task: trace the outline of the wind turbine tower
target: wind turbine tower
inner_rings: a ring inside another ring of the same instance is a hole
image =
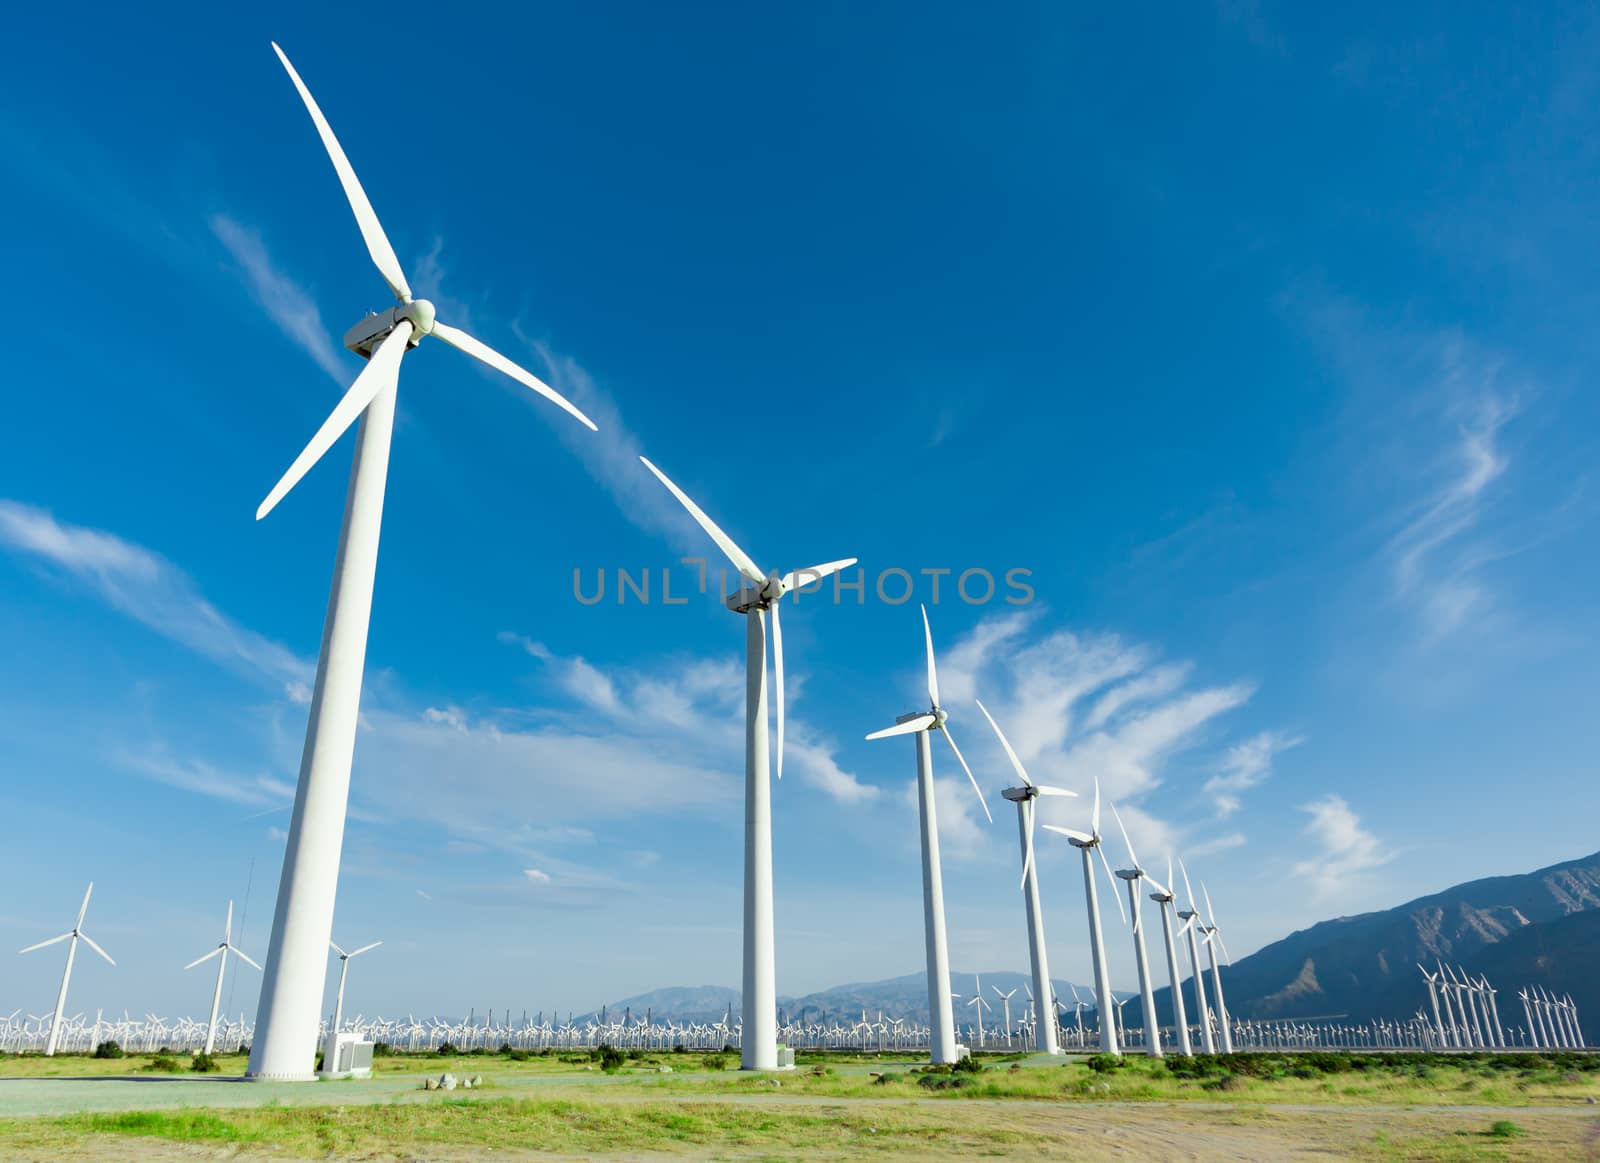
[[[66,933],[24,948],[18,952],[23,954],[69,940],[67,957],[44,1053],[45,1056],[53,1056],[58,1046],[64,1012],[77,944],[81,940],[111,965],[115,966],[115,961],[83,931],[83,924],[93,887],[92,881],[88,886],[73,927]]]
[[[223,939],[215,949],[185,966],[185,970],[193,968],[214,957],[219,959],[204,1053],[208,1055],[214,1051],[224,976],[228,957],[230,952],[260,972],[261,966],[231,943],[231,926],[233,903],[230,899],[228,903]]]
[[[737,569],[745,584],[724,602],[729,609],[746,617],[746,746],[743,949],[741,1069],[770,1071],[778,1068],[772,856],[766,645],[768,616],[771,620],[776,721],[777,776],[781,780],[785,729],[784,668],[780,606],[784,596],[856,563],[856,558],[840,559],[780,576],[766,574],[713,520],[647,458],[639,459],[665,486]]]
[[[405,354],[431,335],[536,391],[593,430],[595,425],[568,401],[531,374],[465,332],[437,320],[433,303],[415,299],[394,251],[348,159],[313,96],[278,45],[272,45],[312,119],[351,206],[370,256],[399,303],[356,323],[343,337],[346,347],[369,360],[336,407],[257,509],[257,521],[266,516],[359,417],[359,426],[274,917],[247,1077],[264,1080],[312,1080],[316,1029],[321,1009],[326,944],[330,938],[349,790],[400,365]],[[399,149],[404,135],[392,128],[378,138]]]
[[[978,705],[993,729],[1021,782],[1021,786],[1003,789],[1002,796],[1017,805],[1020,842],[1023,866],[1022,885],[1028,927],[1034,998],[1043,1000],[1035,1004],[1048,1015],[1035,1023],[1036,1051],[1051,1054],[1060,1053],[1052,991],[1038,885],[1034,838],[1037,813],[1035,801],[1039,796],[1076,796],[1075,791],[1036,784],[1030,779],[1014,749],[993,717],[979,700]]]
[[[938,730],[946,740],[966,773],[991,823],[992,817],[976,780],[953,739],[947,724],[948,716],[940,701],[931,631],[924,606],[922,612],[925,634],[929,711],[899,715],[894,726],[866,735],[868,741],[908,734],[915,736],[925,922],[925,938],[930,1014],[930,1059],[933,1064],[956,1063],[960,1054],[952,1009],[945,916],[930,733]]]
[[[1139,882],[1147,875],[1140,865],[1120,815],[1113,801],[1111,807],[1129,855],[1131,868],[1115,870],[1115,876],[1125,881],[1129,898],[1129,907],[1133,917],[1132,932],[1140,987],[1145,1034],[1145,1048],[1148,1057],[1162,1058],[1160,1034],[1141,923],[1142,905]]]
[[[1114,1055],[1120,1054],[1115,1026],[1115,1016],[1109,1009],[1113,995],[1110,985],[1099,911],[1092,852],[1098,852],[1113,889],[1113,894],[1120,914],[1124,910],[1115,889],[1116,881],[1101,846],[1100,821],[1100,789],[1096,776],[1090,834],[1054,825],[1044,825],[1047,829],[1063,835],[1081,852],[1093,964],[1094,968],[1102,1051]]]
[[[1170,908],[1176,896],[1170,887],[1172,880],[1171,858],[1169,853],[1166,883],[1157,882],[1151,877],[1152,887],[1158,890],[1150,894],[1152,900],[1158,903],[1161,917],[1167,962],[1169,971],[1169,981],[1179,1052],[1183,1056],[1192,1056],[1193,1052],[1188,1026]],[[1189,929],[1191,922],[1187,922],[1177,935],[1180,939]]]

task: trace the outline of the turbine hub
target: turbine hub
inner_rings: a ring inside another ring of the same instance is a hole
[[[942,729],[947,721],[948,715],[946,711],[942,708],[935,706],[932,710],[935,720],[934,727],[937,729]]]
[[[436,315],[434,306],[430,301],[423,299],[416,299],[405,305],[401,315],[413,324],[416,338],[430,334],[435,323]]]

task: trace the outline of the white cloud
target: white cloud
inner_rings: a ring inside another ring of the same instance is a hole
[[[1481,565],[1496,555],[1473,536],[1489,492],[1510,468],[1510,458],[1499,445],[1500,431],[1518,412],[1514,401],[1476,383],[1450,406],[1457,416],[1456,435],[1439,475],[1443,476],[1388,545],[1396,595],[1417,607],[1430,641],[1448,637],[1472,618],[1481,618],[1492,605],[1492,595],[1481,575]],[[1448,345],[1446,358],[1454,369],[1452,380],[1466,374],[1461,366],[1467,359],[1457,345]],[[1492,368],[1477,373],[1492,383],[1495,374]]]
[[[443,725],[455,730],[464,732],[467,728],[467,715],[461,708],[454,706],[443,708],[428,707],[422,713],[422,717],[425,722]]]
[[[320,368],[342,386],[353,378],[353,371],[345,366],[322,321],[317,306],[306,291],[277,269],[257,232],[240,224],[224,213],[211,217],[209,224],[214,234],[241,267],[257,303]]]
[[[551,878],[549,874],[542,870],[537,868],[530,868],[522,870],[524,877],[531,882],[539,884],[547,884],[551,883]]]
[[[1255,688],[1245,681],[1211,686],[1191,686],[1194,667],[1186,662],[1158,662],[1156,650],[1109,634],[1084,634],[1042,628],[1038,608],[987,618],[939,654],[941,689],[976,772],[1010,772],[972,699],[982,697],[1036,781],[1076,790],[1081,798],[1040,800],[1039,821],[1083,828],[1087,823],[1095,778],[1107,800],[1116,800],[1146,866],[1173,846],[1184,830],[1157,817],[1145,798],[1161,784],[1167,764],[1212,736],[1219,718],[1247,703]]]
[[[221,769],[204,761],[193,759],[179,760],[157,753],[141,753],[122,752],[113,756],[117,762],[143,776],[175,788],[226,801],[251,806],[286,807],[294,794],[293,787],[279,779],[263,774],[247,775]]]
[[[1271,776],[1274,758],[1281,752],[1299,745],[1304,739],[1276,731],[1264,731],[1230,748],[1225,756],[1221,772],[1207,780],[1203,790],[1213,796],[1218,817],[1225,818],[1240,809],[1242,792],[1259,784]]]
[[[1384,851],[1379,840],[1363,827],[1359,817],[1340,795],[1331,793],[1300,808],[1312,817],[1303,831],[1322,848],[1317,854],[1294,865],[1295,874],[1309,881],[1316,895],[1324,899],[1338,895],[1353,887],[1363,875],[1391,860],[1393,855]]]
[[[45,510],[0,498],[0,545],[19,555],[53,567],[93,591],[105,602],[151,629],[230,669],[265,676],[288,689],[305,684],[315,668],[281,645],[238,625],[203,598],[188,575],[158,554],[103,531],[62,523]]]

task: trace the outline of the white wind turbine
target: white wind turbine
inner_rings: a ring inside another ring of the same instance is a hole
[[[1018,990],[1014,987],[1008,992],[1001,991],[998,986],[991,985],[991,989],[1002,1000],[1003,1008],[1003,1015],[1005,1034],[1008,1048],[1010,1048],[1013,1036],[1013,1028],[1010,1016],[1009,1007],[1010,1000]]]
[[[1126,915],[1115,887],[1116,881],[1101,845],[1100,820],[1100,787],[1096,776],[1090,833],[1086,834],[1072,829],[1048,824],[1043,827],[1065,836],[1072,845],[1080,850],[1082,856],[1087,910],[1089,923],[1092,955],[1096,981],[1097,1007],[1103,1052],[1115,1055],[1120,1054],[1113,1015],[1108,1010],[1106,999],[1114,997],[1110,985],[1091,852],[1098,852],[1112,886],[1114,898],[1126,924]]]
[[[1145,1047],[1148,1057],[1162,1058],[1160,1035],[1141,922],[1142,906],[1139,883],[1147,874],[1139,863],[1124,824],[1113,801],[1111,807],[1128,852],[1131,868],[1116,870],[1115,875],[1126,882],[1129,899],[1129,908],[1133,917],[1132,932],[1139,980],[1145,1031]]]
[[[1214,912],[1206,886],[1202,882],[1202,895],[1207,907],[1206,912],[1204,943],[1208,946],[1218,1027],[1224,1054],[1233,1054],[1231,1025],[1225,1001],[1218,959],[1219,947],[1225,960],[1231,962],[1214,919]]]
[[[1034,800],[1040,796],[1076,796],[1070,790],[1033,783],[1001,728],[979,700],[978,706],[992,727],[1021,782],[1021,786],[1003,789],[1002,796],[1017,805],[1023,871],[1022,884],[1028,926],[1033,987],[1044,1011],[1054,1014],[1038,884],[1034,840],[1037,812]],[[1049,1018],[1036,1023],[1036,1048],[1040,1053],[1058,1054],[1059,1047],[1055,1020]]]
[[[981,990],[981,979],[979,975],[975,975],[975,995],[964,1004],[974,1007],[976,1028],[976,1040],[980,1049],[985,1047],[985,1038],[982,1015],[982,1011],[987,1008],[992,1009],[983,997]]]
[[[915,735],[925,921],[926,966],[930,1007],[930,1059],[933,1064],[955,1063],[959,1054],[951,1003],[945,916],[930,733],[938,730],[950,745],[992,823],[992,817],[977,782],[949,731],[947,714],[940,702],[931,631],[924,606],[922,611],[925,633],[929,711],[899,715],[894,726],[866,735],[868,741],[909,734]]]
[[[300,95],[333,164],[374,263],[396,297],[399,305],[366,317],[345,333],[345,346],[369,360],[331,414],[261,504],[256,519],[264,517],[360,416],[353,462],[265,971],[248,1074],[257,1079],[310,1080],[322,994],[324,948],[330,936],[345,820],[400,363],[405,353],[430,334],[534,390],[592,429],[594,422],[537,378],[466,333],[436,320],[433,304],[414,298],[397,258],[343,150],[313,97],[280,48],[272,45]],[[390,151],[409,145],[403,124],[379,132]]]
[[[330,946],[340,957],[340,969],[333,1023],[329,1032],[328,1045],[324,1055],[325,1069],[332,1071],[335,1060],[333,1056],[337,1036],[342,1028],[343,1007],[348,966],[350,959],[376,948],[382,944],[381,940],[347,952],[330,939]]]
[[[185,970],[193,968],[214,957],[219,959],[208,1028],[204,1046],[204,1053],[210,1055],[214,1049],[224,977],[228,956],[230,952],[259,971],[262,967],[231,943],[231,930],[233,903],[230,899],[228,903],[223,938],[219,945],[209,953],[184,966]]]
[[[1149,897],[1157,903],[1160,911],[1169,975],[1169,981],[1179,1052],[1186,1057],[1193,1054],[1181,985],[1181,980],[1170,908],[1176,898],[1171,886],[1172,860],[1169,853],[1165,883],[1157,881],[1145,873],[1155,891]],[[1189,931],[1193,923],[1191,919],[1185,923],[1176,936],[1180,938]]]
[[[1180,910],[1177,915],[1186,922],[1184,929],[1188,934],[1188,941],[1196,1006],[1196,1020],[1200,1028],[1203,1051],[1207,1054],[1216,1054],[1216,1044],[1210,1021],[1210,1017],[1198,949],[1199,943],[1195,921],[1199,917],[1186,869],[1180,856],[1179,867],[1185,884],[1188,901],[1187,908]]]
[[[65,941],[69,941],[67,958],[44,1052],[45,1056],[53,1056],[58,1044],[77,943],[80,939],[113,967],[116,963],[103,949],[82,931],[83,924],[94,883],[90,882],[73,926],[67,933],[35,944],[20,950],[20,955]]]
[[[771,789],[769,776],[766,665],[766,620],[771,617],[776,715],[777,775],[781,780],[785,729],[784,669],[780,609],[781,598],[807,583],[817,581],[855,563],[857,558],[840,559],[780,576],[766,574],[681,490],[645,457],[639,458],[684,507],[741,574],[745,585],[724,600],[728,608],[747,617],[743,987],[742,994],[741,1069],[770,1070],[777,1069],[777,1037],[771,837]]]

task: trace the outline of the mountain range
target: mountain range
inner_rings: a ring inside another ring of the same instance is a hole
[[[1533,983],[1573,997],[1582,1015],[1600,1013],[1600,979],[1591,968],[1600,964],[1600,852],[1524,874],[1477,879],[1385,910],[1327,920],[1291,934],[1223,968],[1224,988],[1229,1010],[1237,1018],[1277,1019],[1406,1017],[1427,1004],[1426,988],[1416,965],[1446,961],[1487,977],[1502,992],[1499,1008],[1510,1024],[1522,1021],[1515,992]],[[926,976],[920,971],[881,981],[846,984],[799,997],[779,998],[780,1014],[790,1018],[855,1020],[861,1012],[927,1023]],[[718,986],[661,988],[612,1003],[607,1011],[686,1021],[715,1021],[739,1006],[739,990]],[[991,1023],[1004,1011],[991,986],[1012,992],[1012,1015],[1025,1013],[1030,974],[999,971],[981,974]],[[974,975],[970,972],[952,972],[958,1024],[970,1024]],[[1158,981],[1166,977],[1159,925],[1146,928],[1152,972]],[[1057,979],[1056,996],[1071,1001],[1074,989],[1092,1011],[1094,989]],[[1156,1005],[1164,1023],[1171,1020],[1169,989],[1157,990]],[[1126,930],[1109,923],[1108,940],[1126,940]],[[1136,1022],[1136,1004],[1127,1017]]]

